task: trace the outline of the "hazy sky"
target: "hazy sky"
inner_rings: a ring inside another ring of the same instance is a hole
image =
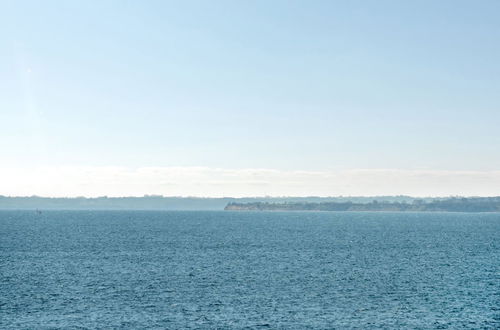
[[[500,111],[500,1],[374,1],[0,1],[0,180],[0,194],[32,195],[134,195],[151,192],[174,195],[357,194],[500,194]],[[261,174],[254,180],[248,179],[253,170]],[[410,183],[423,176],[418,188]]]

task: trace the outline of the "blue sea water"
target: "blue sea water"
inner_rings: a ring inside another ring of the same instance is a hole
[[[106,328],[159,329],[223,329],[256,328],[291,329],[400,328],[500,328],[500,214],[429,213],[241,212],[65,211],[46,211],[41,214],[31,211],[0,211],[0,327],[4,329]]]

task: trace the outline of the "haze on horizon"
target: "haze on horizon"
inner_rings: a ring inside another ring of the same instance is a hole
[[[411,195],[415,196],[500,195],[500,41],[500,1],[360,1],[0,1],[0,195],[83,196],[139,196],[150,194],[185,196],[264,196]]]

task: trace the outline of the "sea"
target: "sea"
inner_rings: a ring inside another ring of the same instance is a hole
[[[500,213],[285,212],[215,211],[41,211],[0,211],[0,329],[359,329],[500,329]]]

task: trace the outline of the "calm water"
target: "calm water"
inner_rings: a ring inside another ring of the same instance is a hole
[[[26,211],[0,211],[0,326],[7,329],[20,328],[40,329],[49,328],[253,328],[264,327],[289,329],[326,328],[500,328],[500,214],[350,213],[157,212],[47,211],[40,215]]]

